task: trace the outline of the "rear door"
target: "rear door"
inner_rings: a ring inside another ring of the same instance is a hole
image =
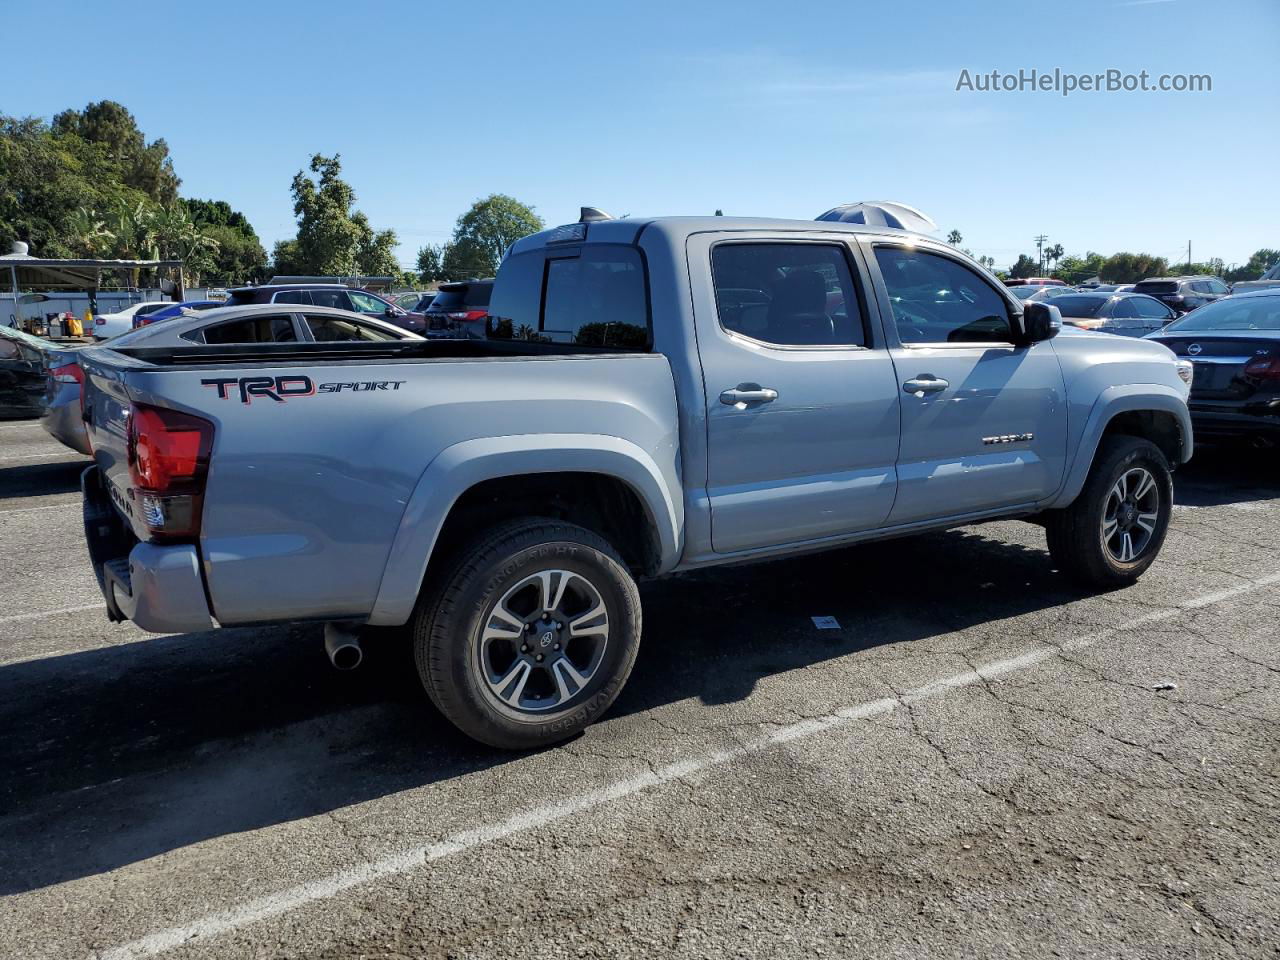
[[[874,330],[854,249],[840,238],[788,239],[752,234],[703,234],[690,237],[687,249],[694,293],[696,331],[703,372],[708,448],[708,487],[714,551],[728,553],[841,535],[883,525],[893,503],[899,424],[899,398],[892,363],[881,335]]]
[[[902,436],[897,465],[898,495],[888,522],[903,524],[1031,503],[1054,494],[1062,481],[1066,452],[1065,381],[1051,340],[1023,347],[1013,344],[1012,303],[988,278],[942,248],[868,240],[869,257],[897,375],[895,386],[902,399]]]

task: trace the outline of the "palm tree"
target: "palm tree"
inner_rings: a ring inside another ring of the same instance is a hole
[[[86,207],[78,207],[68,218],[66,224],[66,232],[75,251],[91,258],[97,257],[99,253],[110,248],[115,236],[107,227],[106,221]]]
[[[962,241],[962,233],[958,230],[954,229],[950,231],[947,237],[947,243],[954,247],[958,247]]]
[[[1055,271],[1060,260],[1066,251],[1060,243],[1047,248],[1045,251],[1045,256],[1053,261]]]

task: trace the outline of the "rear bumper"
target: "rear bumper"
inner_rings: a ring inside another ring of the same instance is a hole
[[[92,454],[81,410],[79,385],[59,385],[59,390],[49,402],[42,415],[42,424],[47,433],[66,446],[87,456]]]
[[[1240,412],[1218,408],[1207,409],[1193,405],[1191,409],[1191,418],[1197,439],[1209,440],[1253,436],[1266,436],[1280,440],[1280,409],[1271,409],[1255,412]]]
[[[82,474],[85,531],[90,557],[112,621],[130,620],[146,631],[160,633],[177,633],[207,630],[217,626],[209,611],[196,546],[188,544],[162,545],[132,540],[106,494],[99,469],[95,464]]]

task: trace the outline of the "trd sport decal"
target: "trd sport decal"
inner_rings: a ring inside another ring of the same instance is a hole
[[[228,399],[234,394],[246,405],[251,404],[254,398],[264,398],[283,403],[290,399],[331,393],[397,390],[405,381],[367,381],[322,383],[317,386],[308,375],[290,375],[292,376],[224,378],[201,379],[201,385],[216,388],[219,399]]]

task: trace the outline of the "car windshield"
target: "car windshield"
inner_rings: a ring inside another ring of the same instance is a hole
[[[1064,295],[1053,299],[1052,303],[1064,317],[1089,318],[1096,317],[1102,308],[1110,298],[1106,296],[1074,295]]]
[[[1197,331],[1262,330],[1280,331],[1280,295],[1244,298],[1227,298],[1201,307],[1165,327],[1166,331],[1188,332]]]

